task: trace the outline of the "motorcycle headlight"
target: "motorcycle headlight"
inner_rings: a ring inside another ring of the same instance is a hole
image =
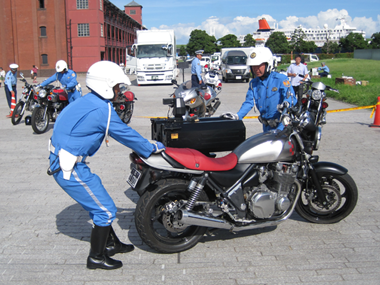
[[[39,91],[39,97],[43,98],[46,97],[47,93],[46,90],[43,89]]]
[[[319,90],[313,90],[312,93],[312,99],[315,100],[320,100],[322,97],[322,92]]]

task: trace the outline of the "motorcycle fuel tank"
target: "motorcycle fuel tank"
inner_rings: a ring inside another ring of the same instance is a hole
[[[276,137],[279,131],[275,130],[255,135],[249,138],[237,147],[233,152],[237,155],[238,159],[238,163],[265,163],[281,161],[292,161],[294,158],[296,152],[295,145],[289,138],[284,136]]]

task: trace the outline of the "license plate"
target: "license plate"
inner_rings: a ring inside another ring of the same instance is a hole
[[[158,76],[152,76],[152,78],[150,79],[154,80],[158,80]]]
[[[138,182],[140,177],[141,177],[141,172],[140,172],[137,170],[133,168],[132,167],[131,172],[127,180],[127,183],[133,188],[135,188]]]
[[[236,76],[236,79],[241,79],[243,77],[239,76]]]

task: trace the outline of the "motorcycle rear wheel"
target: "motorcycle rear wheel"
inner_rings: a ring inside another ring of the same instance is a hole
[[[21,101],[17,103],[14,109],[11,119],[12,124],[15,125],[19,124],[19,123],[21,120],[25,111],[25,109],[23,112],[23,108],[25,104],[25,102]]]
[[[145,192],[137,203],[135,215],[135,224],[138,232],[142,240],[150,247],[160,253],[175,253],[187,250],[195,246],[205,233],[207,229],[206,227],[191,226],[183,227],[180,231],[172,227],[172,216],[163,212],[162,209],[168,203],[183,199],[188,200],[191,193],[187,189],[188,181],[177,179],[167,179],[158,182],[158,188],[153,191],[149,191]],[[207,195],[202,191],[198,200],[208,201]],[[197,207],[194,207],[193,211],[197,211]]]
[[[318,174],[322,189],[326,196],[327,201],[330,207],[327,209],[321,205],[316,194],[315,188],[313,185],[309,185],[309,190],[303,189],[296,205],[296,210],[299,215],[308,221],[314,223],[325,224],[336,223],[347,217],[352,212],[356,205],[358,197],[358,192],[356,184],[349,174],[339,175],[332,173],[325,172]]]
[[[46,111],[46,115],[44,120],[43,118],[45,110],[43,107],[35,107],[32,114],[31,120],[31,124],[33,129],[36,134],[40,134],[44,133],[47,129],[49,125],[50,117],[50,113]]]

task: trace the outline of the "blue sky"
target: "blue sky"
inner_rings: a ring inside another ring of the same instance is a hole
[[[143,25],[150,29],[174,29],[178,44],[187,44],[191,31],[195,29],[205,30],[209,35],[214,34],[217,39],[227,34],[244,35],[251,33],[258,28],[258,19],[265,17],[272,28],[276,25],[280,28],[295,28],[300,25],[307,28],[321,28],[326,24],[332,28],[341,23],[335,19],[343,17],[349,26],[365,31],[368,39],[374,32],[380,32],[380,1],[369,0],[355,1],[349,0],[327,1],[323,0],[315,1],[284,1],[274,0],[263,3],[251,0],[189,0],[163,0],[134,0],[142,6]],[[132,0],[111,0],[112,3],[122,10]]]

